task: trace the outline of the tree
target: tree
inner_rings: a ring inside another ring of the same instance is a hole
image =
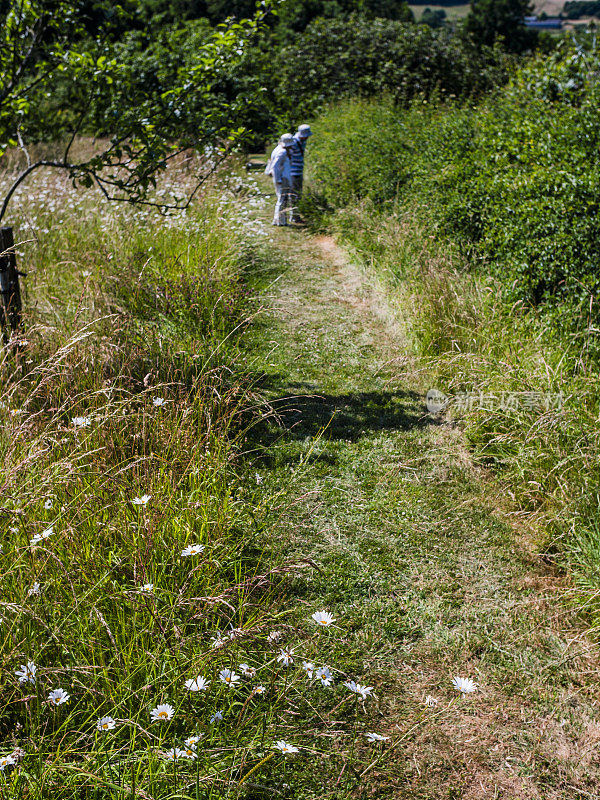
[[[74,182],[87,186],[96,185],[108,199],[144,203],[159,174],[178,153],[191,148],[201,151],[217,147],[220,159],[243,137],[240,116],[260,95],[259,83],[236,83],[236,68],[267,11],[266,4],[254,18],[210,30],[206,25],[190,37],[182,58],[181,42],[165,37],[152,55],[142,59],[143,46],[133,47],[134,37],[128,39],[129,49],[113,33],[124,27],[132,8],[102,0],[20,0],[0,3],[0,155],[9,147],[20,147],[27,162],[0,203],[0,221],[4,216],[16,187],[36,169],[46,167],[66,170]],[[108,135],[107,145],[83,161],[71,158],[74,140],[82,133]],[[65,141],[62,158],[31,160],[28,148],[29,143],[48,139]],[[192,200],[181,197],[174,205],[182,208]],[[197,175],[197,190],[207,176],[206,172]]]
[[[274,115],[279,115],[280,127],[284,129],[305,120],[330,102],[346,97],[389,94],[400,104],[408,104],[416,97],[439,95],[462,97],[475,96],[505,78],[504,53],[484,49],[476,50],[467,42],[444,29],[435,31],[424,25],[416,25],[382,19],[370,20],[357,15],[348,19],[316,20],[288,46],[281,48],[270,65],[274,81],[272,92]]]
[[[524,17],[532,12],[533,8],[527,0],[471,0],[471,9],[465,21],[464,32],[479,46],[485,46],[492,47],[499,40],[508,52],[519,53],[534,47],[537,40],[537,32],[525,28]]]
[[[346,19],[355,13],[370,19],[381,18],[406,22],[410,22],[414,20],[411,10],[405,0],[284,0],[278,12],[280,39],[285,34],[303,32],[312,21],[319,18],[328,19]]]
[[[361,0],[358,5],[358,11],[368,18],[373,19],[380,18],[393,20],[403,22],[414,22],[414,16],[407,2],[403,2],[403,0]]]
[[[444,9],[437,9],[433,10],[427,6],[423,12],[420,20],[422,24],[425,24],[432,28],[438,28],[443,27],[446,19],[446,13]]]
[[[206,4],[208,16],[212,23],[219,23],[229,17],[238,19],[250,17],[254,12],[255,4],[254,0],[207,0]]]

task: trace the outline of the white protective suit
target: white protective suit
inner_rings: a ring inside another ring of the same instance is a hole
[[[277,198],[273,222],[274,225],[287,225],[291,218],[292,213],[291,202],[291,162],[286,148],[279,143],[272,152],[265,173],[272,175]],[[288,214],[290,218],[288,221]]]

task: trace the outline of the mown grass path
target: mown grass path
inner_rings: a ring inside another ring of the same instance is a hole
[[[370,706],[369,729],[403,740],[361,779],[349,783],[323,760],[306,764],[306,781],[297,786],[295,797],[468,798],[600,798],[598,668],[589,640],[570,624],[566,584],[534,555],[533,532],[523,528],[495,478],[473,467],[458,430],[428,415],[423,402],[428,378],[416,371],[403,336],[400,310],[391,308],[382,291],[329,239],[293,229],[273,229],[277,279],[265,294],[266,309],[247,338],[248,361],[279,416],[259,427],[253,464],[268,489],[280,492],[271,530],[275,548],[288,559],[310,558],[320,567],[294,579],[285,603],[300,615],[328,607],[339,620],[343,633],[332,639],[329,664],[377,688],[378,702]],[[450,682],[455,675],[472,677],[480,687],[474,695],[458,700]],[[439,701],[432,710],[423,703],[428,694]],[[327,728],[314,734],[327,738]]]

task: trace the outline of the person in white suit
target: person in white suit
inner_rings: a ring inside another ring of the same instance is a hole
[[[277,197],[273,222],[274,226],[283,226],[288,224],[288,217],[292,217],[291,196],[291,156],[294,140],[292,134],[286,133],[281,136],[278,144],[272,152],[264,173],[272,176]]]

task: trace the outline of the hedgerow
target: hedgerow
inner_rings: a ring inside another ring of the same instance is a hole
[[[355,16],[348,19],[317,19],[289,45],[281,48],[269,64],[272,71],[274,112],[284,122],[315,113],[327,103],[347,97],[368,97],[385,91],[399,104],[405,105],[416,97],[475,97],[504,81],[508,64],[507,56],[500,49],[484,48],[476,49],[466,40],[450,32],[393,20],[374,19]]]
[[[600,200],[600,177],[597,154],[600,141],[599,91],[594,77],[599,57],[568,46],[550,57],[534,59],[520,68],[505,88],[477,106],[448,104],[440,108],[420,102],[404,112],[389,100],[350,101],[332,108],[318,120],[311,153],[314,193],[330,207],[341,208],[364,198],[397,210],[415,206],[425,209],[444,234],[458,241],[472,256],[500,279],[508,295],[525,303],[549,307],[567,304],[577,309],[590,303],[600,288],[600,277],[597,267],[600,250],[597,217]]]

